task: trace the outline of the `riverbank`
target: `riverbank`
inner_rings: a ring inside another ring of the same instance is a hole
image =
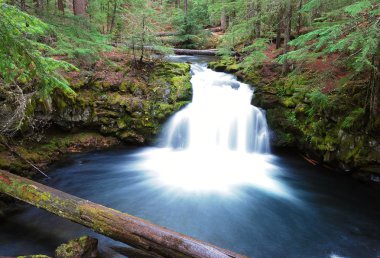
[[[233,73],[240,79],[254,86],[255,94],[252,100],[253,104],[266,110],[268,123],[273,132],[271,141],[273,146],[286,147],[294,147],[301,151],[312,162],[319,163],[339,171],[350,174],[359,179],[376,183],[380,182],[380,119],[378,118],[370,123],[364,109],[367,90],[365,85],[368,83],[366,75],[360,76],[353,76],[349,71],[345,71],[328,64],[329,61],[318,60],[313,66],[295,70],[285,77],[281,73],[281,67],[269,61],[262,66],[248,71],[233,59],[209,63],[209,67],[218,71],[223,71]],[[272,53],[272,58],[276,57]]]
[[[22,176],[30,178],[40,174],[33,166],[43,171],[52,163],[68,153],[86,151],[105,148],[121,144],[145,145],[153,142],[167,118],[186,104],[191,100],[192,92],[190,81],[190,65],[185,63],[171,63],[160,60],[153,62],[147,62],[137,69],[133,67],[129,56],[121,52],[103,53],[104,57],[91,65],[82,65],[81,70],[63,73],[76,93],[76,96],[68,96],[57,90],[48,101],[41,102],[38,98],[32,99],[27,107],[29,119],[25,120],[20,132],[14,137],[0,144],[0,168]],[[0,213],[13,206],[8,203],[14,203],[8,197],[0,196]],[[38,123],[44,125],[36,128]]]

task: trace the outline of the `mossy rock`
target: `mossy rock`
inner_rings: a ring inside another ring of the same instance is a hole
[[[88,236],[82,236],[82,237],[75,239],[71,240],[67,243],[61,245],[56,249],[55,253],[55,257],[58,258],[94,258],[98,256],[98,249],[97,251],[98,240],[94,238],[92,238]]]

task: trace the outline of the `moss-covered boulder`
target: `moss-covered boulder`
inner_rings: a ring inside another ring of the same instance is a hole
[[[71,240],[67,243],[61,245],[56,249],[55,253],[55,257],[58,258],[94,258],[98,256],[98,248],[97,250],[98,241],[97,239],[89,237],[90,236],[82,236],[82,237],[75,239]]]
[[[133,73],[127,69],[123,72],[119,71],[111,71],[107,74],[101,73],[94,73],[93,78],[87,79],[88,83],[77,88],[77,97],[71,99],[57,93],[53,101],[55,109],[54,123],[62,128],[70,130],[77,128],[94,128],[105,134],[115,136],[128,143],[144,143],[152,141],[159,132],[162,125],[168,117],[185,105],[190,102],[192,95],[192,90],[190,82],[190,65],[185,63],[173,63],[159,62]]]
[[[296,71],[286,76],[281,76],[279,71],[272,70],[268,72],[268,67],[247,73],[241,66],[237,73],[227,67],[233,65],[232,61],[221,60],[209,64],[209,67],[220,71],[233,72],[242,80],[253,85],[255,89],[255,93],[251,103],[265,109],[269,126],[272,131],[271,141],[273,146],[288,147],[296,147],[310,157],[322,163],[326,163],[331,167],[351,173],[360,178],[369,181],[380,182],[380,118],[369,124],[368,115],[365,109],[366,89],[367,82],[364,78],[347,77],[340,80],[337,89],[327,91],[324,84],[332,85],[329,81],[320,74],[307,71]]]

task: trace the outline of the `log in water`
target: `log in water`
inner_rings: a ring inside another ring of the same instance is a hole
[[[90,228],[97,232],[112,238],[143,250],[167,257],[171,257],[226,258],[230,257],[243,258],[243,256],[178,233],[133,216],[103,206],[68,194],[25,178],[17,176],[5,171],[0,170],[0,192],[1,192],[28,203]]]

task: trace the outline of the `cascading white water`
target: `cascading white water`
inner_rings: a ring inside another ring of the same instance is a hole
[[[177,113],[168,123],[163,132],[163,146],[173,148],[180,148],[192,150],[207,150],[211,151],[232,150],[243,152],[254,152],[265,153],[269,152],[269,134],[265,117],[262,111],[250,104],[253,92],[248,85],[237,81],[233,76],[223,73],[218,73],[199,65],[192,65],[192,71],[193,75],[191,81],[193,88],[193,98],[192,103],[182,110]]]
[[[248,185],[285,196],[287,194],[273,177],[274,167],[270,162],[272,157],[269,153],[269,133],[264,112],[250,104],[253,92],[249,85],[237,81],[234,76],[223,73],[219,73],[198,64],[192,64],[192,72],[193,100],[190,104],[175,114],[164,127],[160,141],[159,147],[150,149],[141,153],[142,161],[136,164],[136,169],[141,169],[148,172],[154,186],[162,186],[194,192],[214,191],[228,193],[240,186]]]

